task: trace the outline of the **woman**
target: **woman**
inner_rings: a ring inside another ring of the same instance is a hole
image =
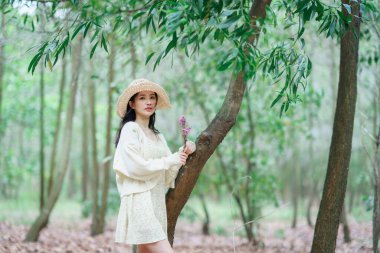
[[[116,147],[113,165],[116,175],[117,186],[121,199],[120,208],[116,227],[115,242],[137,245],[138,253],[168,253],[173,252],[167,238],[167,218],[165,200],[167,187],[174,188],[175,179],[181,166],[185,165],[188,155],[195,151],[195,143],[187,141],[184,148],[180,147],[178,152],[172,154],[163,135],[155,127],[155,110],[170,108],[169,99],[165,91],[160,85],[144,79],[139,79],[133,81],[123,92],[117,101],[117,114],[122,118],[115,143]]]

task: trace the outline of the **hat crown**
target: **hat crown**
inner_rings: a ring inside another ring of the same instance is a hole
[[[145,79],[135,79],[137,80],[133,80],[130,84],[129,87],[142,85],[144,84],[151,83],[149,80]]]

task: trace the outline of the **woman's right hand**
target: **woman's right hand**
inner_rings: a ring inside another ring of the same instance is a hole
[[[188,154],[182,151],[180,152],[179,153],[180,161],[182,165],[185,165],[186,163],[187,157],[188,159]]]

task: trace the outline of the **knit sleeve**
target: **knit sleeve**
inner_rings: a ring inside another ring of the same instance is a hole
[[[165,171],[165,183],[166,187],[171,188],[175,188],[175,180],[178,174],[179,169],[181,168],[182,164],[172,165],[168,170]],[[170,150],[164,137],[162,134],[159,134],[160,137],[164,145],[166,150],[166,154],[168,155],[172,154],[171,150]],[[178,152],[180,152],[183,148],[184,147],[180,147]]]
[[[142,145],[140,133],[134,124],[130,124],[126,123],[122,129],[120,137],[115,156],[117,156],[114,165],[114,170],[124,175],[137,180],[148,180],[156,176],[159,171],[164,170],[168,170],[175,166],[180,166],[180,162],[179,153],[169,154],[168,155],[158,159],[144,159],[142,152]]]

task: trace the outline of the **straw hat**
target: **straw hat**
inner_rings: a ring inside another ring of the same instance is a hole
[[[150,81],[146,79],[136,79],[131,82],[128,86],[122,93],[118,99],[117,104],[117,113],[119,117],[123,118],[126,113],[127,105],[132,96],[137,93],[143,91],[152,91],[156,93],[158,97],[156,109],[164,109],[171,108],[171,105],[168,96],[166,92],[162,87],[162,86],[156,83]]]

